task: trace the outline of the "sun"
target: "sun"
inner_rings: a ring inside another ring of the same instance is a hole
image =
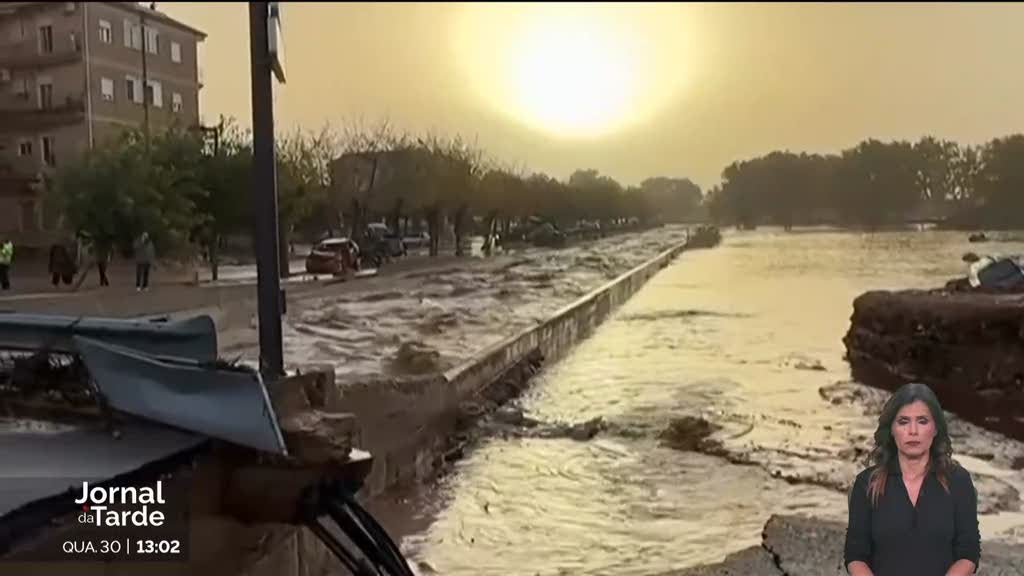
[[[562,138],[596,138],[620,131],[648,119],[676,93],[681,83],[686,40],[686,27],[681,25],[683,17],[679,6],[607,4],[473,4],[462,5],[455,21],[453,40],[454,57],[467,83],[485,106],[531,128]]]
[[[632,91],[636,84],[634,73],[637,67],[630,60],[628,46],[593,19],[548,17],[536,19],[524,32],[510,70],[514,88],[511,104],[527,117],[528,122],[556,133],[574,135],[592,135],[614,130],[628,120],[630,104],[634,101]]]
[[[486,105],[533,129],[564,138],[595,138],[618,132],[648,118],[676,93],[682,76],[678,68],[667,74],[662,70],[668,61],[680,63],[677,9],[658,5],[570,4],[466,4],[453,35],[455,56],[468,82]]]

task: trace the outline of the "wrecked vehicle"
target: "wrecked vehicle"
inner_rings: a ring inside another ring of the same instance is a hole
[[[1021,267],[1019,257],[976,256],[972,254],[967,276],[951,280],[945,284],[945,290],[955,292],[1002,293],[1019,293],[1024,292],[1024,271]]]
[[[971,287],[1003,291],[1017,291],[1024,288],[1024,273],[1016,260],[1009,258],[1002,258],[984,257],[971,265],[968,276]]]
[[[349,238],[329,238],[321,241],[312,248],[304,263],[308,274],[327,274],[335,276],[343,275],[350,271],[360,271],[360,250],[358,244]]]
[[[525,233],[525,240],[539,247],[561,247],[565,245],[567,237],[550,222],[545,222]]]
[[[278,535],[287,534],[302,544],[306,566],[320,574],[336,571],[339,564],[355,575],[409,576],[413,574],[394,542],[354,497],[370,470],[373,456],[352,446],[358,432],[352,415],[339,412],[332,371],[265,380],[254,368],[219,360],[214,320],[204,315],[183,320],[131,319],[0,313],[0,440],[5,463],[0,476],[0,558],[59,573],[67,565],[107,567],[115,560],[132,561],[138,553],[176,563],[168,574],[258,573],[247,569],[265,564],[271,549],[288,549]],[[113,501],[117,491],[159,494],[154,501]],[[126,545],[95,551],[84,544],[112,537]],[[100,513],[127,517],[131,509],[133,524],[100,523]],[[160,549],[144,548],[145,538],[160,538]],[[215,524],[218,538],[195,538]],[[136,514],[159,522],[135,523]],[[257,549],[247,544],[246,537],[259,539]]]
[[[714,226],[703,225],[698,227],[692,232],[688,232],[686,244],[687,249],[702,248],[710,248],[718,245],[721,241],[721,234],[718,228]]]

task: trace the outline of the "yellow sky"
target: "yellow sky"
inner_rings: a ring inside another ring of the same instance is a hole
[[[628,185],[653,175],[689,176],[705,188],[717,182],[722,168],[732,160],[780,149],[832,152],[868,137],[914,139],[926,133],[972,143],[1024,129],[1024,33],[1024,4],[846,5],[663,4],[646,6],[398,4],[311,4],[287,2],[283,8],[288,84],[277,89],[277,127],[337,125],[360,118],[370,124],[386,117],[394,125],[412,132],[432,131],[469,137],[494,156],[563,178],[576,168],[596,168]],[[204,118],[214,121],[220,112],[250,123],[247,7],[244,3],[164,3],[158,8],[210,34],[200,53],[205,82],[201,100]]]

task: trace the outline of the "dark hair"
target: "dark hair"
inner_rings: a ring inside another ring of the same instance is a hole
[[[922,401],[929,409],[936,428],[936,434],[929,451],[929,471],[934,471],[941,485],[948,492],[949,478],[956,464],[952,458],[952,446],[944,413],[935,394],[927,385],[918,383],[909,383],[898,389],[888,400],[882,410],[874,436],[875,445],[870,457],[874,465],[868,481],[868,494],[873,505],[877,506],[877,502],[884,493],[890,465],[898,458],[897,448],[891,431],[893,422],[901,408],[918,400]]]

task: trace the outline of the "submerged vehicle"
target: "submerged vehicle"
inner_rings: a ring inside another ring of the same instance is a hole
[[[358,244],[346,237],[339,238],[329,238],[321,241],[313,247],[305,262],[306,270],[308,274],[319,274],[342,275],[349,271],[360,271],[360,250]]]

